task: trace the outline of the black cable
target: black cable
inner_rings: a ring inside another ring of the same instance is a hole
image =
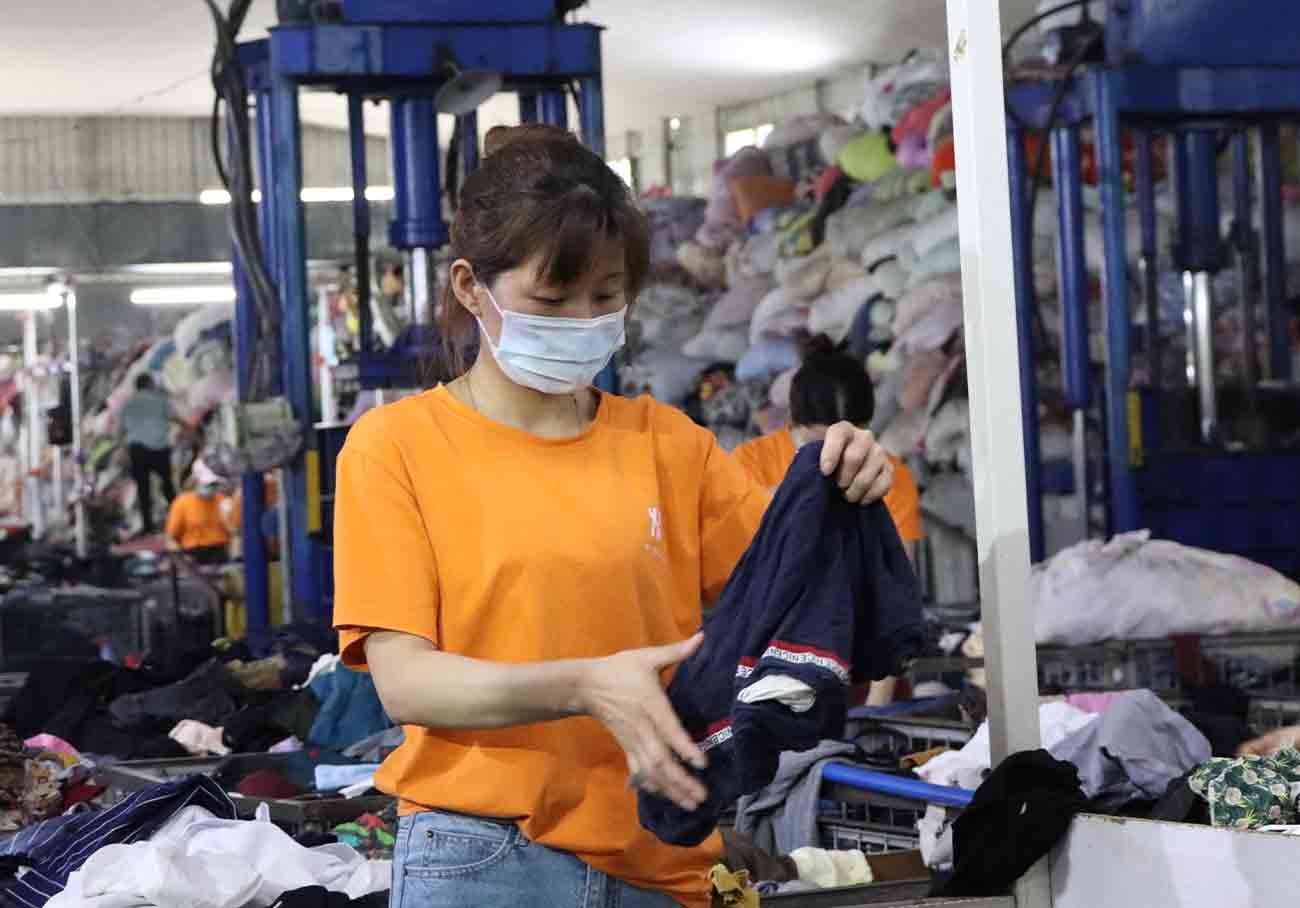
[[[1044,20],[1061,12],[1081,6],[1088,7],[1093,0],[1065,0],[1067,1],[1056,5],[1038,13],[1021,24],[1006,40],[1003,45],[1002,53],[1004,64],[1010,52],[1018,41],[1032,28]]]
[[[1060,109],[1069,92],[1070,84],[1075,74],[1095,45],[1101,41],[1103,35],[1099,33],[1081,46],[1067,66],[1064,74],[1057,87],[1049,109],[1043,130],[1044,136],[1037,152],[1031,174],[1031,188],[1028,206],[1028,217],[1029,225],[1026,254],[1031,270],[1034,262],[1034,222],[1036,207],[1052,131],[1060,114]],[[1037,301],[1037,296],[1031,279],[1030,290],[1032,306],[1036,326],[1045,342],[1048,336]]]
[[[252,0],[232,0],[228,14],[223,14],[216,0],[204,0],[213,21],[216,43],[210,70],[215,95],[209,137],[215,165],[223,184],[230,196],[228,218],[232,240],[249,279],[257,320],[253,349],[250,358],[252,399],[262,398],[268,392],[273,375],[274,351],[278,348],[279,316],[278,295],[263,256],[256,206],[252,199],[253,184],[252,142],[247,103],[248,90],[243,69],[238,60],[237,38],[250,9]],[[224,104],[227,118],[225,143],[222,134],[221,111]],[[228,160],[222,149],[228,149]]]

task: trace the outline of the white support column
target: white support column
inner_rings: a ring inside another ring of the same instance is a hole
[[[64,295],[66,311],[69,344],[70,388],[72,470],[75,546],[77,557],[87,558],[89,548],[86,503],[87,490],[85,480],[82,429],[82,405],[79,351],[79,333],[77,317],[77,302],[75,289],[70,286]]]
[[[992,759],[995,765],[1011,753],[1040,747],[1036,661],[1028,586],[1030,564],[1013,268],[999,0],[946,0],[955,138],[964,313],[977,531]],[[1046,908],[1052,903],[1046,866],[1042,862],[1016,886],[1018,908]]]
[[[317,292],[317,344],[320,422],[326,425],[335,425],[338,421],[338,406],[334,383],[334,369],[337,364],[337,359],[334,348],[335,339],[331,309],[331,301],[338,288],[333,286],[321,286]]]
[[[40,382],[33,373],[39,356],[38,329],[38,313],[33,310],[26,313],[24,325],[24,358],[23,411],[26,417],[26,445],[25,508],[33,539],[44,538],[46,527],[43,484],[39,476],[39,470],[43,467],[44,439],[43,409],[40,397]]]

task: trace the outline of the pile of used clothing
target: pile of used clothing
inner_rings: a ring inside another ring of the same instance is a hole
[[[191,905],[206,908],[269,908],[273,905],[309,908],[386,905],[392,877],[390,860],[369,857],[336,839],[320,844],[299,842],[273,823],[264,804],[251,819],[239,820],[235,803],[215,780],[196,775],[146,788],[102,810],[87,809],[47,819],[18,833],[0,846],[0,905],[63,908],[106,908]]]
[[[340,668],[327,637],[307,627],[279,629],[269,654],[254,660],[243,644],[225,644],[216,649],[131,668],[105,661],[48,661],[34,666],[2,718],[15,739],[44,746],[54,741],[59,752],[119,760],[304,752],[310,762],[290,784],[300,794],[315,787],[315,768],[321,764],[347,766],[332,776],[344,782],[330,787],[334,791],[368,780],[378,762],[400,743],[400,735],[383,711],[370,676]],[[232,779],[231,790],[239,789],[243,779]]]
[[[777,125],[760,148],[748,147],[716,164],[708,199],[648,199],[656,272],[632,316],[635,336],[621,362],[625,393],[649,392],[674,405],[693,405],[692,416],[719,434],[728,446],[782,424],[787,416],[790,381],[813,335],[825,335],[860,359],[876,383],[875,433],[890,452],[906,461],[921,488],[927,534],[936,562],[953,566],[935,579],[934,600],[955,603],[977,600],[974,522],[951,98],[945,53],[922,50],[869,78],[852,121],[825,114],[797,116]],[[1076,509],[1071,469],[1071,413],[1065,404],[1060,361],[1062,323],[1057,266],[1057,207],[1048,149],[1034,136],[1025,139],[1030,162],[1042,161],[1031,230],[1042,461],[1061,479],[1050,484],[1044,505],[1049,555],[1078,541],[1085,517]],[[1094,150],[1088,142],[1083,176],[1089,301],[1087,319],[1092,360],[1105,359],[1099,273],[1104,263]],[[1215,283],[1220,305],[1216,344],[1222,374],[1238,374],[1243,350],[1235,276],[1224,272]],[[1161,275],[1161,325],[1168,370],[1182,369],[1185,330],[1180,277]],[[1173,212],[1167,181],[1158,188],[1158,256],[1167,251]],[[1141,232],[1130,224],[1128,256],[1136,269]],[[724,406],[695,406],[725,388]],[[1154,171],[1161,180],[1167,169],[1158,151]],[[1131,172],[1134,154],[1127,148],[1124,167]],[[1170,373],[1166,387],[1186,381]],[[1149,381],[1135,362],[1138,383]]]
[[[277,629],[268,649],[255,655],[242,643],[224,640],[211,647],[130,668],[107,661],[48,661],[35,665],[0,719],[0,838],[0,905],[168,906],[385,905],[397,822],[395,801],[374,795],[374,776],[381,762],[403,742],[403,733],[386,716],[369,675],[341,668],[329,630],[306,625]],[[346,820],[325,836],[297,822],[281,827],[271,822],[266,802],[300,801],[315,803],[336,798],[343,807],[332,815]],[[157,760],[193,760],[167,763],[169,776],[187,767],[193,775],[145,788],[122,779],[154,779]]]

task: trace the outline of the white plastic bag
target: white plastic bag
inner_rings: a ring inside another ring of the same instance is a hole
[[[1273,570],[1240,557],[1206,551],[1163,540],[1151,540],[1149,530],[1119,535],[1109,541],[1090,540],[1071,547],[1033,570],[1030,596],[1035,605],[1035,633],[1038,644],[1081,645],[1113,639],[1154,639],[1176,634],[1214,635],[1300,628],[1300,586]]]

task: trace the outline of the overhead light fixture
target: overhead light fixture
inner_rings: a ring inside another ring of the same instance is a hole
[[[231,195],[226,189],[203,189],[199,195],[199,204],[212,206],[223,205],[228,205],[231,200]]]
[[[236,299],[236,291],[232,285],[210,285],[208,286],[166,286],[134,289],[129,296],[132,304],[145,306],[162,305],[192,305],[226,303],[233,303]]]
[[[232,267],[231,262],[221,261],[156,263],[125,266],[122,270],[134,274],[157,275],[223,275],[231,273]]]
[[[672,131],[678,131],[681,127],[681,122],[680,118],[676,117],[672,117],[669,122],[669,126]]]
[[[352,187],[304,187],[300,193],[302,203],[344,203],[353,201],[354,193]],[[199,204],[210,206],[221,206],[230,204],[231,198],[230,193],[224,189],[213,188],[200,191]],[[366,201],[377,202],[391,201],[396,195],[393,186],[368,186],[365,191]],[[254,189],[250,195],[255,203],[260,203],[262,196],[261,191]]]
[[[14,293],[0,294],[0,311],[12,312],[17,311],[48,311],[62,307],[62,296],[43,292],[38,293]]]

